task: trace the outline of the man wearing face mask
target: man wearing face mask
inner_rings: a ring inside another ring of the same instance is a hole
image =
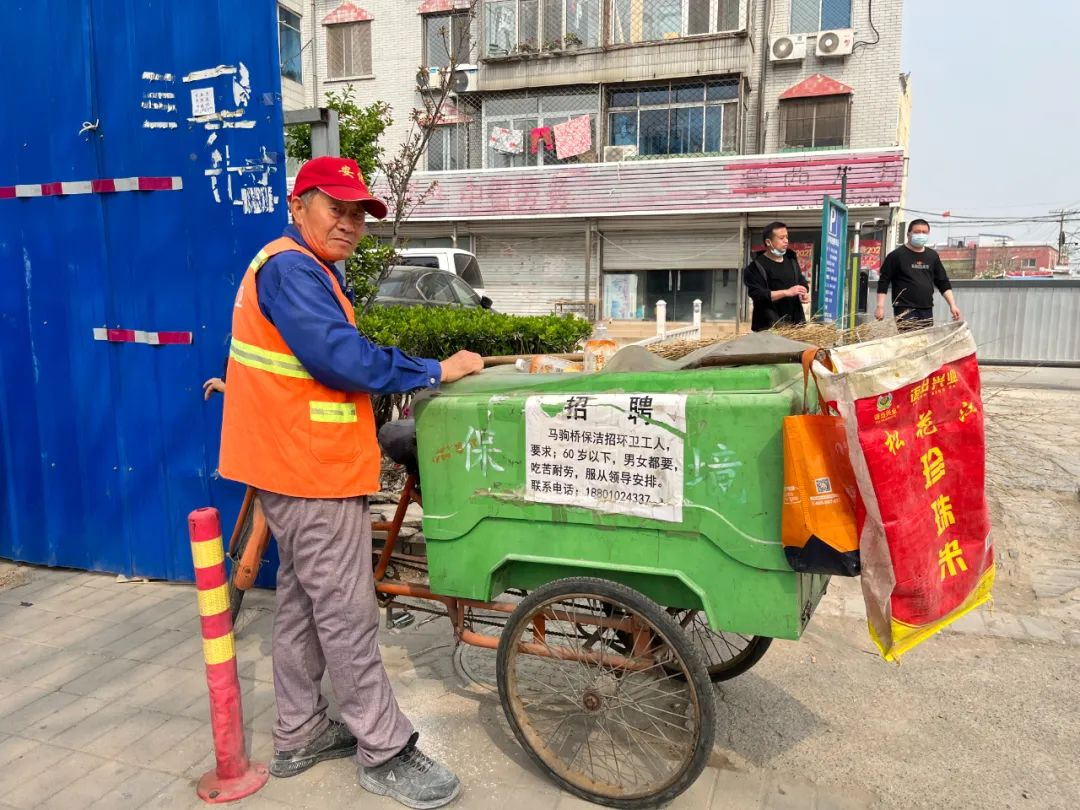
[[[949,305],[953,320],[960,320],[962,316],[956,304],[950,282],[938,253],[926,246],[929,240],[929,225],[924,219],[915,219],[908,225],[908,242],[888,254],[881,267],[875,316],[877,320],[884,320],[885,304],[891,285],[893,292],[893,311],[900,329],[907,330],[933,325],[933,293],[936,286]]]
[[[803,304],[809,301],[808,284],[800,269],[796,252],[788,248],[788,228],[783,222],[772,222],[763,230],[764,251],[756,254],[744,270],[744,283],[753,305],[751,328],[754,332],[767,330],[779,324],[791,325],[802,324],[806,321]]]

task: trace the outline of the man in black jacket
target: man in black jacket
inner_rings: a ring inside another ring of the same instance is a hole
[[[752,331],[763,331],[779,324],[795,325],[806,322],[803,304],[809,301],[808,284],[800,269],[796,253],[788,248],[788,228],[783,222],[772,222],[763,230],[763,240],[766,250],[756,254],[744,270],[744,283],[753,305],[753,312],[751,326]]]
[[[893,311],[900,329],[904,330],[933,325],[933,296],[935,287],[940,291],[949,306],[953,320],[960,320],[962,316],[956,304],[949,279],[938,254],[926,246],[929,236],[930,225],[923,219],[915,219],[908,225],[908,242],[889,253],[881,267],[875,316],[879,320],[883,320],[886,300],[891,286],[893,293]]]

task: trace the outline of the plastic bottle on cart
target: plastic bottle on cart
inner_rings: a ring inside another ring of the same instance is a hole
[[[610,359],[618,350],[618,345],[608,337],[606,325],[602,321],[595,327],[592,337],[584,344],[584,372],[597,372],[602,370]]]
[[[519,371],[529,373],[577,373],[583,370],[582,363],[567,360],[543,355],[538,355],[531,358],[520,358],[515,361],[515,368]]]

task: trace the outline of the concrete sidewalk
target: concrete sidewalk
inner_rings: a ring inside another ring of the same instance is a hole
[[[205,807],[195,795],[194,783],[214,763],[195,594],[192,586],[119,581],[111,575],[0,565],[9,583],[0,590],[0,807],[104,809]],[[548,810],[591,806],[561,791],[535,768],[509,732],[492,685],[468,680],[456,664],[448,621],[439,618],[423,626],[383,634],[383,655],[400,703],[421,731],[424,750],[450,763],[466,787],[458,807]],[[725,757],[720,756],[693,787],[670,806],[675,810],[710,808],[866,808],[871,795],[818,789],[810,782],[767,772],[750,773],[731,770]],[[274,714],[269,645],[272,593],[250,592],[240,622],[237,651],[252,759],[266,762],[273,752],[270,732]],[[351,761],[339,759],[288,780],[274,779],[245,805],[263,808],[393,808],[398,804],[359,789]],[[492,669],[494,653],[469,648],[473,672]]]

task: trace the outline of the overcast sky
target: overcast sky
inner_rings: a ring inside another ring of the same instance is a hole
[[[908,192],[908,207],[952,214],[1026,216],[1080,203],[1080,1],[1066,0],[905,0],[902,69],[912,74],[913,105]],[[1010,233],[1018,239],[1056,243],[1057,225],[1007,226],[962,226],[954,219],[950,228],[953,237],[981,232]],[[1080,221],[1070,227],[1080,231]]]

